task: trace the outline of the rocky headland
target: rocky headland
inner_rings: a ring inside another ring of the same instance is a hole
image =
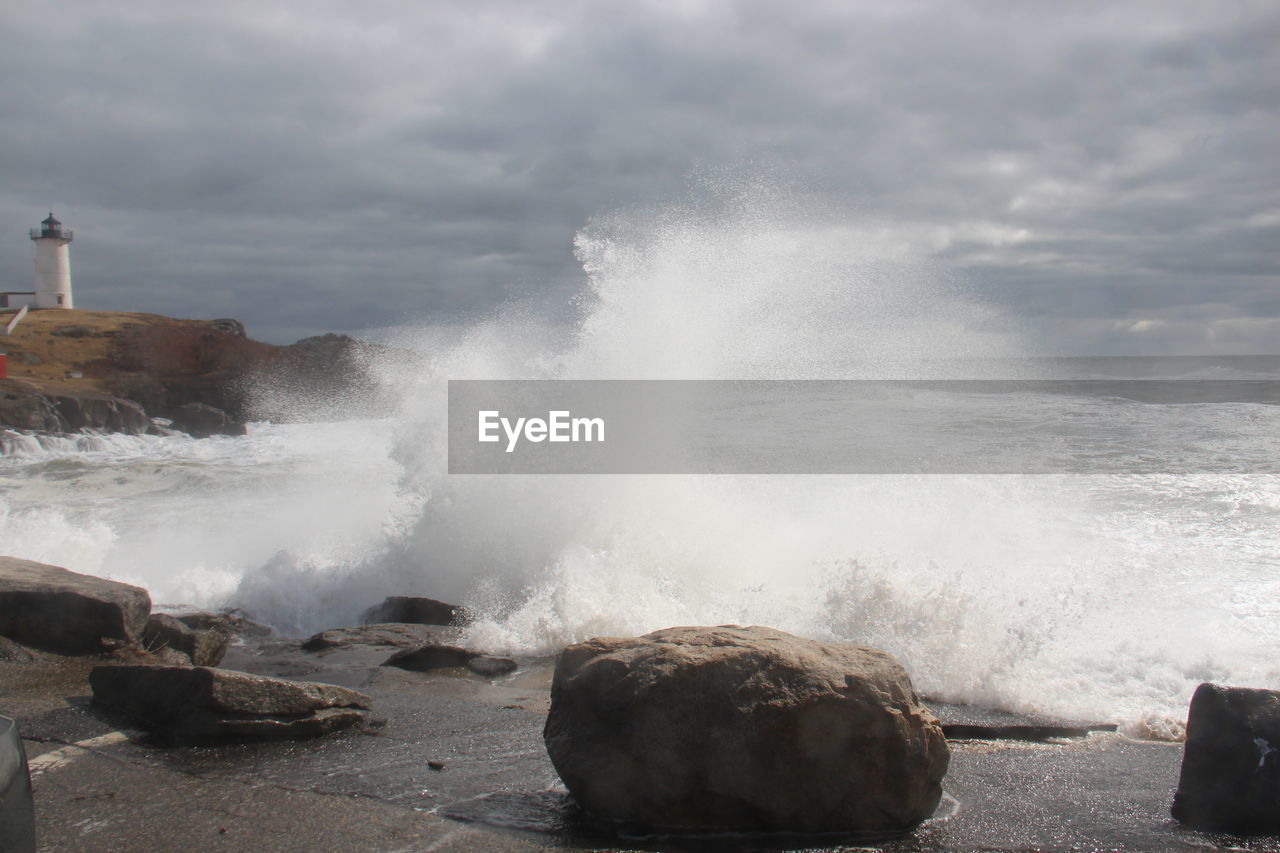
[[[248,339],[243,324],[234,319],[188,320],[141,313],[70,310],[31,311],[7,336],[0,336],[0,353],[6,353],[7,378],[0,380],[0,429],[51,435],[90,431],[142,434],[177,430],[197,437],[244,434],[246,421],[300,419],[310,410],[328,417],[373,416],[386,411],[387,403],[373,367],[388,356],[388,350],[336,333],[309,338],[285,347]]]

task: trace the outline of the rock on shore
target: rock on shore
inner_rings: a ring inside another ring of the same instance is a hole
[[[566,648],[557,663],[544,739],[553,764],[572,794],[593,817],[609,822],[656,827],[788,832],[903,831],[930,816],[938,805],[950,754],[937,721],[918,701],[906,672],[889,654],[865,647],[809,641],[767,627],[670,628],[637,638],[598,638]]]
[[[148,620],[142,637],[145,648],[152,651],[166,648],[183,653],[191,663],[200,666],[216,666],[223,658],[231,637],[230,632],[213,628],[200,630],[194,629],[173,616],[166,614],[152,614]]]
[[[479,675],[492,678],[508,674],[517,670],[518,665],[513,659],[481,653],[455,646],[438,644],[429,644],[413,648],[403,649],[395,653],[384,662],[382,666],[390,666],[412,671],[424,672],[439,669],[464,668]]]
[[[1204,682],[1197,689],[1190,704],[1182,768],[1171,810],[1174,819],[1200,829],[1253,833],[1280,833],[1280,691],[1226,687]]]
[[[316,633],[300,644],[303,651],[316,653],[336,649],[366,646],[375,647],[415,648],[446,639],[456,639],[459,631],[444,626],[426,625],[415,623],[379,623],[353,627],[335,628]]]
[[[366,624],[393,623],[415,623],[429,625],[457,625],[467,621],[468,615],[463,607],[445,603],[431,598],[407,596],[389,596],[382,603],[366,610],[362,617],[362,622]]]
[[[102,666],[94,668],[89,675],[95,701],[120,711],[153,732],[179,742],[219,740],[251,740],[313,737],[361,723],[372,701],[362,693],[334,685],[294,681],[208,667]]]
[[[244,424],[233,419],[221,409],[202,403],[188,403],[176,407],[168,413],[173,427],[197,438],[225,435],[232,436],[246,434],[246,428]]]
[[[36,385],[15,381],[0,382],[0,426],[47,433],[65,433],[86,430],[132,434],[143,434],[151,428],[151,420],[141,406],[134,401],[103,393],[41,390]]]
[[[32,647],[65,654],[84,654],[98,652],[116,645],[134,644],[140,640],[147,624],[151,602],[146,589],[77,573],[55,566],[9,557],[0,557],[0,634]]]

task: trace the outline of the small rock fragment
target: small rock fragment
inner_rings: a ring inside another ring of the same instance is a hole
[[[230,637],[219,629],[194,630],[175,617],[165,614],[151,614],[143,635],[143,646],[150,651],[168,648],[185,654],[191,663],[198,666],[216,666],[224,657]]]
[[[415,648],[427,643],[435,642],[456,636],[457,629],[419,624],[399,623],[378,623],[355,627],[335,628],[320,632],[307,639],[301,646],[303,651],[318,652],[330,649],[357,646],[384,646],[402,648]]]
[[[217,612],[198,611],[194,612],[173,614],[179,621],[195,630],[220,630],[232,636],[253,637],[267,637],[275,633],[273,629],[240,615],[235,611]]]

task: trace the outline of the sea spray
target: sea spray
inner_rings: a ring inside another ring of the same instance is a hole
[[[1034,354],[999,316],[928,262],[929,240],[907,227],[806,217],[771,194],[746,194],[718,205],[626,212],[594,221],[577,239],[587,287],[572,323],[560,326],[514,308],[466,328],[403,334],[399,343],[423,353],[416,365],[389,365],[383,381],[400,392],[394,420],[256,426],[242,439],[143,438],[105,448],[43,447],[1,461],[0,530],[11,553],[144,584],[160,602],[237,606],[293,635],[348,623],[387,594],[421,594],[465,604],[477,615],[467,642],[492,650],[543,654],[595,634],[634,634],[677,624],[758,623],[818,638],[866,642],[895,652],[929,696],[1000,707],[1121,720],[1170,733],[1200,679],[1278,688],[1280,478],[1247,472],[1274,455],[1274,406],[1179,406],[1176,421],[1205,470],[1171,477],[1152,467],[1103,476],[449,476],[446,469],[445,384],[451,378],[924,378],[986,364],[1024,371],[1008,358]],[[1011,404],[1037,414],[1046,430],[1099,430],[1108,415],[1126,415],[1123,402],[1028,395]],[[1225,471],[1219,458],[1226,432],[1241,438]],[[1191,364],[1174,374],[1195,375],[1207,367]],[[1139,464],[1143,448],[1119,447]]]
[[[1190,506],[1171,505],[1158,476],[710,477],[447,477],[443,472],[439,410],[406,418],[398,451],[421,490],[431,496],[407,544],[410,562],[421,566],[421,588],[462,597],[479,616],[468,637],[477,647],[539,654],[596,634],[633,634],[676,624],[760,623],[811,636],[872,643],[900,655],[924,691],[938,698],[1086,717],[1148,721],[1170,733],[1196,681],[1211,676],[1274,685],[1277,670],[1257,654],[1234,654],[1258,642],[1235,623],[1231,607],[1214,608],[1219,579],[1232,564],[1251,578],[1274,567],[1274,553],[1240,568],[1241,554],[1223,550],[1222,537],[1251,539],[1261,518],[1275,518],[1275,478],[1249,486],[1270,494],[1233,533],[1224,506],[1200,494]],[[1033,353],[991,312],[921,260],[919,240],[895,238],[894,229],[807,221],[790,210],[744,204],[712,216],[688,210],[606,217],[582,231],[575,245],[591,285],[574,332],[561,347],[500,316],[435,360],[443,378],[914,378],[955,374],[957,363],[973,364]],[[1045,408],[1047,424],[1072,414],[1069,401],[1037,398],[1019,404]],[[1220,653],[1197,648],[1205,630],[1217,633]],[[1188,542],[1187,518],[1203,524]],[[1187,415],[1212,419],[1212,410]]]

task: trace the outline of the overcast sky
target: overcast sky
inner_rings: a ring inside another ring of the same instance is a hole
[[[514,2],[79,2],[0,4],[0,235],[0,289],[27,289],[35,251],[25,235],[51,208],[77,234],[71,249],[77,307],[244,319],[253,337],[284,343],[309,334],[413,323],[466,323],[514,300],[565,318],[587,281],[573,254],[573,235],[593,218],[690,199],[708,174],[788,185],[797,205],[913,242],[928,261],[1059,353],[1280,353],[1280,2],[955,2],[940,0]]]

